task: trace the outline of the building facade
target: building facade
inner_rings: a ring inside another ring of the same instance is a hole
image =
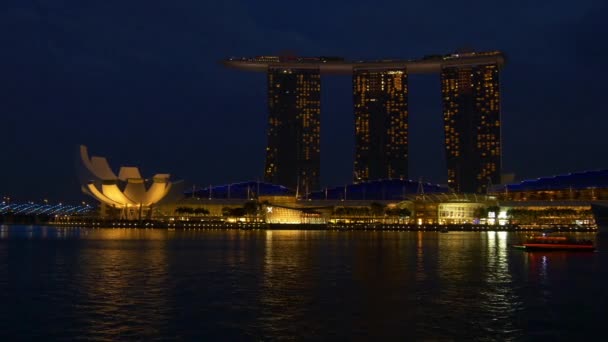
[[[376,69],[354,68],[353,73],[353,85],[355,128],[354,182],[361,182],[370,180],[400,178],[408,179],[408,76],[405,68],[395,69]]]
[[[491,193],[502,201],[525,202],[535,201],[564,202],[598,202],[608,201],[608,169],[602,170],[595,170],[576,172],[524,180],[518,183],[498,185],[494,186]]]
[[[318,69],[304,69],[269,67],[267,75],[268,79],[268,102],[269,108],[268,141],[265,170],[265,181],[276,184],[284,185],[299,192],[305,193],[318,189],[320,181],[320,74]]]
[[[469,201],[453,201],[449,202],[443,202],[438,204],[437,213],[439,224],[469,224],[476,223],[475,220],[481,218],[477,211],[480,209],[484,209],[487,205],[486,203]]]
[[[497,64],[485,64],[472,66],[444,67],[441,72],[441,85],[442,89],[445,143],[449,187],[457,192],[485,193],[488,184],[499,184],[501,167],[501,132],[499,74],[499,68]]]
[[[320,170],[320,75],[350,75],[353,79],[355,131],[355,149],[353,175],[355,183],[381,179],[404,179],[408,177],[408,74],[440,74],[441,78],[448,184],[454,192],[485,193],[488,184],[500,184],[501,160],[501,133],[499,71],[505,64],[505,57],[501,51],[463,51],[442,55],[431,55],[418,59],[390,59],[349,61],[339,57],[300,57],[292,55],[247,57],[232,57],[223,61],[224,66],[241,70],[267,73],[268,80],[269,116],[268,141],[265,171],[265,181],[285,185],[304,194],[318,189]]]

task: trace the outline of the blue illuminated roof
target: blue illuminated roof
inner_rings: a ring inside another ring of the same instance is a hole
[[[249,181],[208,187],[201,189],[196,189],[194,192],[195,197],[204,198],[229,199],[243,199],[254,198],[260,196],[283,196],[296,195],[293,191],[283,186],[263,182]],[[184,193],[186,197],[192,197],[192,191],[188,191]]]
[[[385,179],[333,187],[310,193],[306,198],[313,199],[319,199],[340,200],[344,199],[345,189],[346,187],[346,200],[403,200],[406,196],[418,193],[419,181],[392,179]],[[294,196],[295,192],[284,186],[262,182],[251,181],[206,187],[194,190],[194,196],[200,198],[227,199],[241,199],[254,198],[260,196]],[[448,188],[438,184],[422,183],[424,192],[429,194],[438,193],[445,193],[449,192]],[[184,192],[185,197],[192,197],[193,191]],[[305,194],[300,194],[301,197],[305,197]]]
[[[417,194],[419,186],[419,181],[395,179],[384,179],[353,184],[329,188],[325,190],[314,192],[309,195],[309,199],[322,199],[339,200],[343,199],[350,200],[404,200],[408,195]],[[450,190],[446,187],[438,184],[422,183],[423,189],[425,193],[446,193]]]
[[[524,191],[555,190],[576,189],[599,188],[608,188],[608,170],[597,170],[595,171],[586,171],[533,179],[525,180],[519,183],[496,186],[494,187],[494,191],[504,191],[506,187],[510,191]]]

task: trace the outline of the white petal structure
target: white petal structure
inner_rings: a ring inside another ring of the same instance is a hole
[[[153,177],[153,182],[151,186],[146,193],[144,203],[147,203],[148,206],[159,201],[166,196],[171,188],[172,183],[168,181],[170,176],[169,174],[158,174]]]
[[[143,179],[129,178],[126,186],[124,192],[125,197],[131,201],[136,202],[140,199],[145,202],[146,192],[145,183]],[[145,203],[144,203],[146,205],[150,205]]]
[[[140,179],[142,178],[140,174],[139,169],[136,167],[121,167],[120,169],[118,178],[123,181],[127,181],[129,179]]]
[[[93,196],[102,202],[109,205],[117,207],[123,206],[123,203],[118,202],[114,201],[106,196],[97,189],[94,183],[90,183],[86,185],[88,189]]]
[[[142,212],[149,211],[150,206],[158,202],[166,196],[170,190],[172,185],[169,174],[157,174],[153,176],[151,182],[144,179],[137,167],[124,166],[119,169],[118,178],[109,165],[106,158],[97,156],[89,157],[87,146],[80,145],[80,156],[83,164],[88,172],[90,179],[88,183],[83,187],[83,191],[91,195],[101,202],[111,207],[121,210],[121,218],[132,219],[141,218]]]

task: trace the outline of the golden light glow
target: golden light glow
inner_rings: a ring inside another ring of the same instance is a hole
[[[121,218],[132,219],[137,216],[141,217],[142,212],[152,205],[160,201],[163,197],[167,195],[172,185],[169,181],[170,174],[158,174],[154,176],[152,184],[148,190],[146,190],[146,182],[141,176],[137,167],[124,167],[120,168],[119,177],[116,177],[104,157],[94,157],[89,159],[86,146],[81,146],[80,151],[81,157],[83,164],[89,172],[90,180],[83,189],[98,200],[103,203],[113,208],[121,209]]]

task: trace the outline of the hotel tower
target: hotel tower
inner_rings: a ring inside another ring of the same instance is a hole
[[[286,186],[301,193],[305,193],[319,189],[320,177],[320,74],[318,69],[305,69],[274,67],[269,67],[267,75],[268,81],[268,106],[269,112],[267,138],[268,142],[266,152],[265,181]]]
[[[407,74],[405,68],[397,69],[377,69],[355,68],[353,72],[353,90],[354,100],[355,134],[354,182],[391,178],[408,178],[408,137]]]
[[[500,184],[501,157],[500,98],[498,76],[499,78],[498,64],[484,64],[483,65],[444,67],[441,72],[441,82],[443,101],[443,110],[445,141],[445,148],[447,160],[448,186],[457,192],[478,193],[486,192],[487,184]]]
[[[444,55],[431,55],[415,60],[393,60],[347,61],[340,57],[261,56],[250,58],[231,58],[222,62],[227,66],[242,70],[268,73],[268,143],[266,152],[265,181],[284,185],[303,194],[319,189],[320,181],[320,75],[337,74],[352,76],[355,128],[355,149],[353,173],[355,182],[392,178],[408,178],[408,74],[440,74],[441,82],[448,186],[456,192],[485,193],[488,184],[500,184],[501,160],[501,131],[499,79],[499,70],[506,62],[501,51],[463,52]]]

